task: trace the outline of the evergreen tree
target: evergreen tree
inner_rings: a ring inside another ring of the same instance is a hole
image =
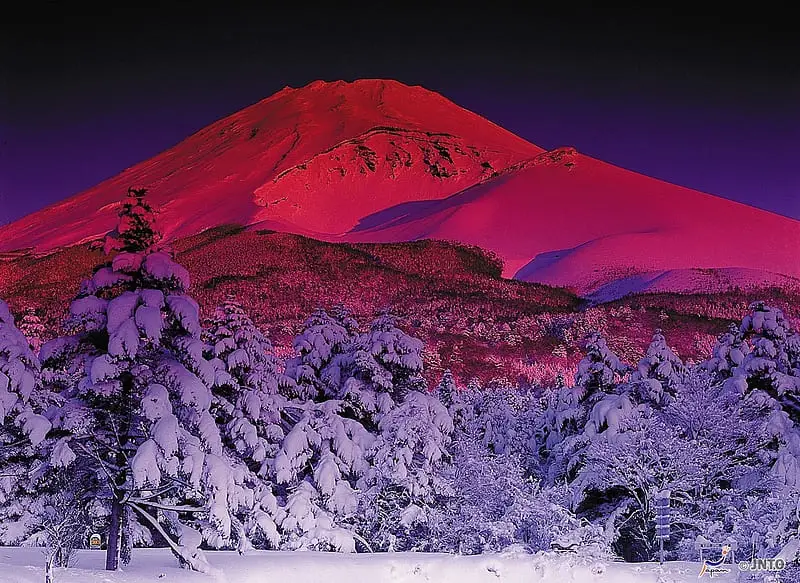
[[[364,483],[369,467],[367,456],[376,439],[359,421],[343,416],[341,400],[330,399],[319,403],[312,401],[292,402],[287,405],[286,416],[293,422],[272,462],[270,477],[277,483],[279,497],[284,505],[278,521],[284,547],[291,549],[354,551],[357,537],[352,525],[358,506],[358,491]]]
[[[732,323],[726,332],[720,335],[713,351],[711,358],[703,363],[703,368],[719,379],[729,378],[737,367],[742,364],[745,356],[749,351],[749,347],[744,340],[744,338],[738,326]]]
[[[131,190],[121,212],[119,228],[107,237],[105,248],[119,252],[83,284],[77,298],[72,302],[67,326],[75,335],[54,340],[43,348],[42,356],[60,381],[78,380],[62,388],[63,406],[50,412],[54,431],[49,463],[54,470],[75,464],[99,478],[100,488],[94,496],[107,505],[109,516],[106,569],[114,570],[129,559],[135,535],[142,527],[154,529],[169,545],[183,566],[205,572],[209,567],[199,548],[203,537],[216,546],[232,539],[232,513],[240,507],[262,503],[244,481],[247,474],[226,454],[211,409],[215,369],[203,356],[197,304],[188,296],[189,274],[177,264],[152,223],[153,212],[144,199],[144,190]]]
[[[45,328],[34,308],[27,308],[24,312],[21,320],[19,324],[19,329],[28,340],[29,345],[34,354],[38,354],[44,339],[45,332]]]
[[[750,306],[750,312],[742,321],[740,332],[751,348],[734,370],[728,383],[742,394],[752,391],[762,391],[777,401],[795,423],[800,423],[800,378],[797,367],[797,348],[800,344],[800,337],[791,329],[782,312],[761,302],[756,302]]]
[[[422,355],[423,343],[418,339],[408,335],[396,326],[396,318],[388,311],[383,311],[372,324],[369,331],[359,336],[352,345],[351,360],[347,369],[347,378],[343,386],[343,398],[357,418],[363,419],[368,423],[375,423],[397,403],[401,403],[411,391],[427,391],[427,385],[422,375],[423,363]]]
[[[433,395],[417,391],[408,392],[404,401],[382,416],[379,423],[379,435],[368,457],[372,466],[367,482],[371,485],[361,500],[361,527],[382,550],[430,550],[428,523],[432,512],[451,491],[441,476],[443,467],[450,463],[449,447],[453,430],[453,421],[444,405]]]
[[[340,396],[343,380],[343,369],[349,366],[350,349],[358,334],[358,325],[343,307],[334,307],[332,316],[322,309],[317,309],[305,323],[303,330],[295,339],[293,345],[298,355],[287,362],[287,375],[295,381],[294,395],[302,399],[317,399],[321,397],[334,398]]]
[[[277,453],[277,445],[284,436],[282,413],[286,400],[280,393],[293,386],[293,381],[282,372],[282,364],[274,354],[272,344],[255,325],[239,303],[230,296],[215,312],[208,329],[204,334],[207,346],[206,356],[216,370],[213,408],[226,441],[237,454],[256,464],[263,464]]]
[[[686,371],[683,362],[667,344],[661,330],[657,329],[647,350],[644,358],[639,361],[637,368],[631,375],[631,381],[636,388],[640,398],[660,406],[669,402],[678,386],[681,382]]]
[[[36,473],[40,461],[36,449],[42,443],[51,427],[50,421],[39,413],[47,405],[47,401],[38,389],[39,363],[31,350],[28,341],[18,329],[6,303],[0,300],[0,541],[4,544],[20,544],[35,531],[36,518],[34,504],[41,493]]]
[[[449,368],[444,373],[441,380],[437,386],[436,393],[439,399],[445,407],[451,407],[454,402],[454,397],[458,390],[454,378]]]
[[[42,430],[46,433],[49,429],[40,418],[35,417],[31,412],[28,403],[36,387],[39,371],[39,362],[31,350],[28,341],[16,326],[7,304],[0,299],[0,424],[4,429],[9,425],[8,421],[12,421],[21,427],[34,442],[40,442],[43,437]],[[15,419],[19,414],[23,417]]]
[[[618,382],[628,369],[608,347],[604,338],[597,332],[588,334],[585,348],[586,354],[579,364],[573,387],[562,387],[545,397],[545,404],[536,431],[538,435],[540,463],[546,465],[547,459],[555,455],[561,456],[560,469],[550,476],[552,480],[574,462],[563,450],[571,450],[575,455],[586,445],[583,433],[594,406],[607,397],[614,397],[617,391]],[[625,402],[627,398],[615,399],[614,408],[627,407]],[[603,408],[607,407],[611,401],[607,401]],[[568,444],[564,444],[564,440],[570,440]]]
[[[347,414],[343,396],[343,382],[352,366],[354,344],[358,336],[358,325],[343,306],[334,306],[330,314],[319,308],[305,323],[303,330],[293,343],[297,356],[287,362],[287,375],[295,381],[294,390],[288,393],[296,398],[287,403],[284,414],[289,428],[272,463],[271,477],[275,480],[285,513],[279,523],[284,547],[347,551],[355,551],[356,534],[353,523],[358,504],[357,490],[363,483],[369,464],[366,457],[375,440],[375,435],[367,429],[359,418]]]
[[[104,251],[107,256],[114,251],[139,255],[144,251],[151,252],[157,251],[163,235],[156,228],[156,213],[146,199],[147,190],[142,188],[138,189],[130,187],[119,214],[118,226],[104,239]]]
[[[617,383],[629,369],[622,363],[619,358],[607,345],[605,338],[598,331],[588,334],[585,345],[585,356],[579,363],[575,381],[575,390],[579,401],[589,400],[591,402],[598,398],[602,398],[601,393],[612,393]]]

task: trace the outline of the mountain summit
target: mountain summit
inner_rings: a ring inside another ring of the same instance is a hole
[[[286,88],[268,98],[216,122],[173,147],[84,192],[0,228],[0,251],[30,249],[38,253],[95,239],[114,227],[121,197],[130,185],[148,188],[167,237],[178,238],[220,225],[233,223],[296,233],[334,242],[394,242],[433,238],[477,245],[496,253],[505,261],[505,276],[566,287],[600,298],[615,297],[631,291],[695,291],[723,286],[760,284],[795,285],[800,275],[800,222],[621,169],[566,148],[547,152],[429,90],[388,80],[361,80],[350,83],[316,81],[300,89]]]
[[[32,247],[38,252],[89,240],[114,227],[122,193],[130,186],[148,187],[151,203],[161,209],[161,219],[168,237],[181,237],[224,223],[248,224],[266,219],[308,232],[340,234],[349,230],[362,217],[392,205],[415,200],[439,199],[459,191],[502,168],[539,153],[543,150],[431,91],[386,80],[360,80],[352,83],[316,81],[300,89],[285,88],[272,96],[212,124],[165,151],[92,188],[0,228],[0,251]]]

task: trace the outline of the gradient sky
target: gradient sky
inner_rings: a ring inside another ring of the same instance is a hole
[[[138,3],[97,15],[72,6],[26,3],[29,14],[15,21],[6,18],[0,36],[0,225],[91,186],[171,146],[197,130],[288,85],[298,87],[316,79],[392,78],[433,89],[546,149],[569,144],[587,154],[642,173],[800,219],[800,46],[788,18],[775,14],[721,12],[709,14],[695,3],[686,12],[674,3],[618,12],[571,3],[535,8],[520,14],[494,3],[473,11],[463,4],[411,13],[399,5],[374,5],[310,14],[281,9],[207,11],[192,5],[181,9]]]

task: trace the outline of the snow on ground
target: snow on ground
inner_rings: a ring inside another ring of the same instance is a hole
[[[173,556],[166,549],[136,549],[132,563],[122,572],[111,573],[103,570],[104,551],[78,551],[75,568],[56,570],[56,583],[206,583],[264,583],[268,582],[309,583],[420,583],[424,582],[443,583],[683,583],[698,581],[699,564],[686,562],[666,563],[664,567],[651,563],[607,563],[580,559],[572,555],[541,553],[536,555],[512,554],[495,554],[474,556],[410,553],[348,554],[305,552],[279,552],[257,551],[243,558],[234,552],[208,552],[209,560],[219,572],[209,575],[203,575],[179,569]],[[0,547],[0,583],[42,583],[44,579],[42,549]],[[737,571],[735,565],[730,574],[713,576],[719,582],[733,581]]]

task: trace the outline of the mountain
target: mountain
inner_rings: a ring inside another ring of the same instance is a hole
[[[382,241],[415,240],[424,238],[457,240],[493,251],[505,260],[504,276],[551,285],[569,287],[583,295],[593,294],[599,299],[610,299],[630,292],[720,290],[732,285],[749,286],[755,284],[797,285],[800,274],[800,222],[795,220],[637,174],[564,148],[546,153],[508,169],[499,176],[443,200],[407,203],[364,218],[359,226],[346,236],[347,240]]]
[[[379,243],[440,239],[479,246],[497,254],[504,262],[504,276],[569,288],[600,301],[639,291],[692,291],[766,285],[797,286],[800,275],[800,222],[621,169],[564,147],[547,152],[428,90],[383,80],[364,80],[353,82],[316,82],[299,89],[287,88],[194,134],[172,148],[84,192],[0,228],[0,253],[26,249],[38,253],[95,239],[113,227],[121,197],[130,185],[148,187],[152,202],[161,209],[162,228],[173,240],[224,224],[250,225],[253,229],[291,232],[330,242]]]
[[[121,197],[131,184],[149,188],[152,203],[160,208],[164,234],[176,239],[221,224],[248,224],[265,219],[299,232],[344,233],[362,217],[386,207],[409,201],[442,198],[459,191],[502,168],[543,151],[539,148],[428,90],[383,80],[363,80],[352,83],[318,81],[299,89],[286,88],[268,98],[208,126],[173,147],[92,188],[0,228],[0,252],[26,248],[43,251],[96,238],[114,227]]]

